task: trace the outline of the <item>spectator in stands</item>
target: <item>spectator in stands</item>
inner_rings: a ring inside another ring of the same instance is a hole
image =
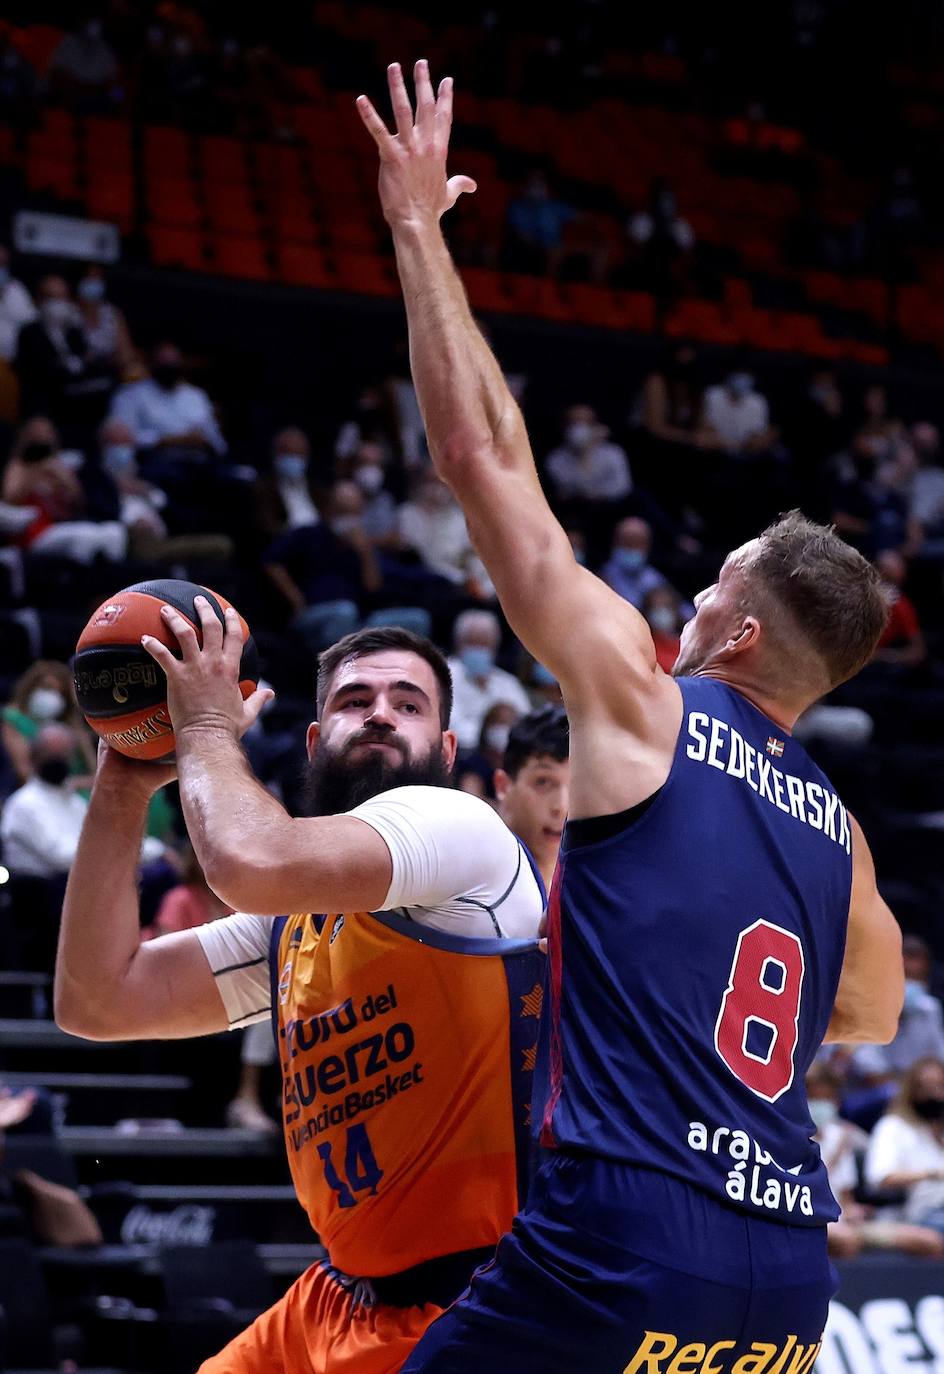
[[[651,630],[656,653],[656,659],[663,671],[670,674],[679,653],[681,631],[685,622],[679,594],[665,581],[664,584],[652,587],[644,596],[642,610]]]
[[[397,505],[386,485],[387,478],[384,451],[381,446],[371,441],[362,441],[347,465],[349,477],[361,488],[364,498],[363,524],[368,537],[376,548],[398,548],[401,543]]]
[[[123,312],[107,299],[107,284],[103,268],[91,264],[77,284],[76,295],[82,328],[84,332],[89,356],[109,369],[118,377],[134,356],[134,349],[131,337]]]
[[[519,192],[508,205],[506,221],[506,265],[512,270],[553,276],[559,272],[564,252],[564,233],[566,226],[573,222],[577,214],[574,208],[553,196],[545,172],[535,168],[527,176]]]
[[[301,526],[286,532],[271,544],[264,557],[265,571],[292,612],[291,628],[298,633],[312,656],[360,626],[366,603],[380,595],[384,579],[375,553],[362,526],[364,500],[360,488],[352,482],[337,482],[330,492],[325,520],[314,526]],[[372,625],[398,624],[422,634],[429,634],[430,622],[427,613],[418,607],[376,608],[363,623]]]
[[[552,881],[569,806],[569,727],[564,707],[547,705],[529,713],[516,723],[509,734],[502,764],[495,772],[495,789],[499,812],[507,825],[526,846],[536,863],[548,892]]]
[[[893,457],[894,446],[898,440],[904,437],[904,427],[901,420],[891,415],[888,392],[884,385],[876,383],[867,387],[863,395],[863,419],[858,431],[860,435],[866,435],[877,441],[872,450],[880,460]]]
[[[224,915],[230,914],[231,910],[208,886],[193,849],[189,842],[185,846],[181,859],[179,884],[165,893],[160,902],[154,921],[142,933],[142,938],[148,940],[167,933],[188,930]]]
[[[233,540],[226,534],[198,532],[170,535],[162,513],[168,509],[168,496],[162,489],[141,477],[138,470],[133,432],[124,421],[112,419],[104,421],[99,434],[99,462],[94,489],[100,518],[118,518],[128,531],[128,555],[137,561],[179,566],[185,570],[189,564],[218,564],[230,562],[234,551]]]
[[[271,447],[271,466],[257,480],[255,492],[256,521],[260,532],[269,540],[289,530],[319,523],[318,495],[313,479],[309,439],[302,429],[293,426],[281,429],[273,437]]]
[[[652,546],[652,531],[647,521],[635,516],[630,516],[621,521],[615,531],[610,557],[600,570],[600,575],[609,586],[637,609],[642,612],[647,595],[657,589],[671,587],[664,575],[649,562]],[[693,610],[686,606],[683,610],[684,619],[689,619]]]
[[[912,427],[911,436],[917,467],[910,480],[909,501],[909,516],[915,536],[916,557],[944,561],[944,466],[942,462],[940,432],[936,426],[928,422],[919,422]]]
[[[769,405],[765,396],[756,389],[754,376],[746,367],[738,366],[730,371],[723,383],[708,387],[705,392],[701,422],[701,443],[703,447],[721,449],[730,455],[740,457],[767,453],[777,441],[778,431],[771,425]]]
[[[457,617],[454,627],[454,654],[448,659],[453,681],[454,699],[450,728],[456,733],[460,749],[469,750],[476,748],[485,717],[490,708],[498,702],[506,703],[523,715],[530,711],[530,702],[522,685],[513,675],[495,665],[501,639],[500,621],[493,612],[482,610],[467,610]]]
[[[20,783],[26,783],[34,772],[29,747],[45,724],[56,723],[66,725],[73,733],[75,748],[70,760],[70,774],[80,784],[90,781],[95,769],[95,754],[89,733],[75,703],[71,673],[65,664],[52,660],[36,660],[14,684],[8,704],[0,711],[2,744]]]
[[[848,455],[840,455],[836,465],[839,477],[833,502],[832,521],[844,539],[871,559],[884,550],[904,550],[912,541],[913,532],[909,523],[907,502],[904,489],[905,474],[886,438],[860,431],[855,437]]]
[[[87,803],[79,794],[72,780],[72,765],[79,743],[76,733],[65,724],[49,723],[41,726],[29,743],[31,775],[5,802],[0,820],[5,865],[15,877],[59,878],[67,873],[74,858]]]
[[[944,1012],[940,1001],[929,990],[931,963],[930,949],[924,940],[914,935],[905,935],[903,942],[903,955],[905,970],[905,996],[897,1034],[888,1045],[863,1045],[856,1048],[851,1059],[854,1072],[870,1085],[888,1088],[887,1097],[891,1092],[891,1085],[896,1084],[915,1062],[930,1057],[944,1060]]]
[[[39,411],[56,414],[57,418],[74,415],[84,417],[93,401],[101,405],[112,383],[89,353],[78,310],[72,300],[68,284],[62,276],[48,275],[40,280],[37,290],[38,318],[24,325],[19,331],[15,364],[22,388],[22,409],[27,414]]]
[[[448,487],[429,471],[414,481],[412,498],[399,508],[398,518],[400,543],[416,553],[428,570],[478,600],[492,600],[494,590],[473,548],[463,513]]]
[[[11,275],[9,249],[4,245],[0,245],[0,359],[10,363],[16,356],[20,329],[37,318],[37,311],[29,292],[22,282]]]
[[[698,357],[691,345],[672,343],[667,350],[662,364],[649,374],[644,383],[641,401],[641,422],[644,429],[652,438],[671,444],[696,445],[699,437],[699,425],[702,408],[702,390],[698,380]]]
[[[145,465],[145,473],[160,483],[162,470],[169,467],[172,478],[179,476],[182,467],[203,461],[212,456],[223,457],[227,448],[210,399],[205,390],[183,379],[183,359],[178,346],[169,340],[157,345],[152,356],[151,375],[120,387],[113,398],[109,417],[123,420],[131,427],[138,450],[153,450]]]
[[[15,442],[0,484],[0,498],[11,505],[32,508],[38,511],[35,518],[19,541],[32,552],[59,556],[88,566],[97,556],[118,562],[126,556],[128,543],[127,532],[119,520],[97,522],[81,518],[85,512],[85,495],[75,471],[60,454],[58,433],[50,420],[37,415],[23,425]]]
[[[522,715],[518,709],[506,702],[498,701],[485,713],[477,747],[470,752],[458,755],[455,773],[455,784],[457,788],[490,801],[495,799],[495,772],[502,764],[511,729]]]
[[[891,605],[888,622],[873,657],[872,664],[884,670],[891,670],[898,676],[923,667],[928,661],[927,647],[915,606],[903,590],[907,574],[907,562],[897,549],[887,549],[878,554],[875,561],[889,592]]]
[[[823,470],[827,460],[840,451],[849,439],[850,425],[845,400],[834,371],[823,368],[814,373],[804,398],[792,413],[788,437],[794,457],[795,468],[799,486],[798,495],[804,510],[819,519],[826,520],[830,514],[829,508],[823,508]]]
[[[421,414],[411,373],[407,340],[399,339],[395,347],[390,371],[385,379],[383,387],[399,452],[399,457],[405,470],[411,472],[428,467],[429,460],[423,419]]]
[[[389,408],[386,403],[383,390],[375,385],[363,389],[358,398],[353,417],[343,422],[338,431],[334,448],[335,457],[339,460],[351,459],[363,442],[369,442],[379,446],[387,463],[391,461],[398,446]]]
[[[564,443],[552,451],[546,459],[545,468],[559,500],[564,502],[577,501],[589,503],[617,503],[630,495],[633,485],[627,454],[622,447],[609,441],[610,430],[600,422],[594,408],[586,403],[570,406],[565,415]]]
[[[859,1161],[868,1148],[868,1136],[860,1128],[840,1118],[841,1078],[828,1066],[816,1061],[807,1074],[806,1087],[810,1110],[816,1129],[815,1137],[828,1173],[830,1187],[841,1209],[840,1219],[828,1226],[829,1254],[839,1258],[852,1258],[864,1249],[893,1249],[930,1258],[944,1258],[944,1236],[929,1227],[910,1225],[902,1221],[888,1221],[876,1218],[874,1208],[862,1205],[855,1197],[859,1182]]]
[[[94,14],[83,17],[74,29],[64,35],[51,57],[47,74],[50,90],[56,99],[82,113],[103,113],[111,110],[120,98],[120,71],[116,55],[104,36],[104,27],[100,16]]]
[[[696,246],[695,234],[690,224],[679,213],[675,192],[663,178],[656,178],[651,185],[646,207],[631,216],[627,225],[628,238],[639,254],[644,271],[646,287],[663,300],[673,294]]]
[[[905,1074],[899,1091],[888,1112],[877,1124],[872,1135],[865,1161],[865,1175],[870,1187],[904,1194],[904,1202],[889,1209],[894,1218],[934,1229],[944,1236],[944,1061],[939,1057],[925,1057],[916,1061]]]

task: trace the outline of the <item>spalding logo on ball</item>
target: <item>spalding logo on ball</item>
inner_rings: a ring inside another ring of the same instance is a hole
[[[177,641],[160,616],[161,605],[170,604],[190,622],[202,643],[199,617],[194,605],[195,596],[204,595],[222,623],[229,601],[208,589],[187,581],[167,579],[135,584],[112,596],[95,611],[79,638],[73,664],[76,699],[87,723],[110,747],[131,758],[153,761],[170,757],[176,745],[166,701],[166,675],[140,643],[142,635],[148,634],[179,654]],[[256,689],[258,677],[258,655],[246,621],[239,617],[243,638],[239,687],[244,700]]]

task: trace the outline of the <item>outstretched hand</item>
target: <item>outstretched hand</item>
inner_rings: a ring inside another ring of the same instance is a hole
[[[223,626],[206,597],[196,596],[194,603],[200,622],[202,647],[192,623],[167,603],[160,608],[166,627],[176,636],[182,656],[178,658],[155,637],[144,635],[141,644],[166,673],[168,707],[177,739],[190,728],[224,730],[238,740],[249,729],[274,694],[269,688],[258,688],[244,701],[239,686],[239,673],[243,642],[239,616],[231,606],[225,609]]]
[[[450,77],[444,78],[435,95],[430,79],[428,63],[420,59],[413,68],[416,102],[415,116],[400,65],[394,62],[388,69],[388,84],[397,132],[393,135],[366,95],[358,96],[357,107],[364,124],[374,139],[380,155],[379,191],[384,215],[391,227],[411,224],[421,227],[436,223],[456,202],[461,194],[475,192],[476,184],[470,177],[458,175],[447,178],[446,169],[453,108],[453,83]]]

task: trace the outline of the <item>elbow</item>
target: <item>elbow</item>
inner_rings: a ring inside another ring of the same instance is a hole
[[[266,876],[269,866],[264,857],[246,850],[239,852],[221,851],[207,857],[202,866],[206,882],[215,895],[232,910],[264,914],[266,881]]]
[[[53,1013],[56,1026],[66,1034],[89,1041],[115,1041],[123,1038],[120,1030],[107,1013],[103,1012],[97,1001],[101,996],[101,990],[90,992],[68,987],[65,980],[57,974],[54,986]]]

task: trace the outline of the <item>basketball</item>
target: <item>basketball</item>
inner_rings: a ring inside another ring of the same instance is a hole
[[[179,656],[179,647],[172,632],[165,626],[160,613],[163,604],[170,604],[193,625],[202,643],[199,618],[193,602],[198,595],[205,596],[221,622],[230,602],[207,588],[187,581],[164,579],[131,585],[98,606],[79,637],[72,665],[77,703],[88,724],[110,747],[131,758],[147,761],[169,760],[175,748],[173,728],[166,701],[166,675],[141,644],[142,634],[154,637]],[[245,699],[257,688],[258,654],[247,624],[240,616],[244,645],[240,665],[240,691]]]

